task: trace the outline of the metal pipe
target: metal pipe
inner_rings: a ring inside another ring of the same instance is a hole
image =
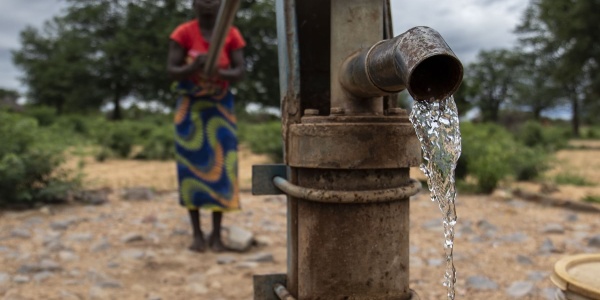
[[[399,92],[406,89],[415,100],[441,100],[450,96],[459,88],[463,75],[463,68],[461,63],[438,32],[428,27],[421,26],[413,28],[393,39],[381,41],[366,50],[355,53],[346,59],[339,74],[342,86],[352,95],[359,98],[373,98]]]
[[[274,287],[274,291],[279,298],[281,300],[296,300],[289,292],[286,288],[286,287],[279,283],[276,283]]]
[[[224,46],[225,41],[231,25],[234,19],[240,3],[240,0],[223,0],[219,10],[213,34],[211,39],[204,71],[207,74],[213,74],[217,69],[217,63],[220,57],[220,54]]]
[[[273,179],[274,185],[285,193],[290,196],[312,201],[327,203],[361,203],[388,202],[408,198],[418,193],[421,187],[420,182],[414,179],[409,179],[408,183],[402,187],[386,189],[357,191],[349,191],[327,190],[301,187],[293,184],[281,177],[275,176]]]

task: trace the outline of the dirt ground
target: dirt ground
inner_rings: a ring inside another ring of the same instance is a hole
[[[240,152],[240,176],[243,211],[224,215],[224,226],[234,224],[252,232],[260,243],[246,253],[215,254],[210,252],[199,254],[188,251],[190,233],[186,212],[177,205],[175,170],[173,162],[145,162],[110,160],[101,164],[88,160],[85,168],[87,187],[105,187],[111,190],[109,202],[100,206],[80,205],[47,206],[27,211],[0,211],[0,299],[208,299],[252,299],[252,274],[286,273],[286,199],[280,196],[253,196],[249,193],[251,165],[268,162],[266,157],[253,155],[243,148]],[[590,244],[590,239],[600,233],[600,214],[543,205],[515,198],[508,193],[500,191],[493,196],[459,195],[457,202],[458,220],[455,243],[455,265],[457,270],[456,299],[552,299],[553,285],[549,279],[554,263],[562,257],[580,253],[599,253],[600,249]],[[444,273],[441,219],[441,212],[424,191],[411,199],[410,232],[410,287],[418,292],[422,299],[446,299],[442,283]],[[597,184],[581,192],[582,187],[559,186],[558,196],[566,195],[575,199],[586,194],[600,195],[600,142],[593,149],[560,151],[556,156],[560,163],[548,173],[575,170]],[[155,189],[155,199],[144,201],[126,201],[121,198],[121,189],[142,186]],[[209,228],[208,213],[202,213],[203,228]],[[258,262],[255,258],[257,254],[273,258]],[[418,176],[416,168],[412,176]]]

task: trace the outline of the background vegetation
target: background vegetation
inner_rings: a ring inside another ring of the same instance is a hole
[[[170,109],[174,103],[165,69],[167,35],[180,23],[191,18],[188,0],[143,1],[139,0],[67,0],[68,8],[39,28],[29,27],[21,32],[21,47],[13,52],[13,62],[24,71],[23,81],[28,87],[27,95],[20,95],[15,91],[0,89],[0,162],[0,202],[19,202],[52,201],[65,198],[66,193],[79,185],[77,170],[61,171],[62,163],[75,147],[88,147],[98,161],[115,158],[172,160],[174,153]],[[455,98],[463,116],[468,112],[476,117],[462,123],[463,153],[456,171],[462,186],[481,192],[492,192],[502,180],[534,180],[550,166],[553,152],[566,147],[569,138],[600,139],[600,100],[600,37],[595,12],[600,11],[600,4],[593,0],[532,0],[515,32],[521,40],[515,49],[494,49],[481,52],[475,62],[465,67],[465,79]],[[274,0],[243,0],[236,22],[248,43],[245,53],[248,72],[247,78],[232,88],[237,95],[240,139],[255,152],[268,154],[276,160],[281,160],[282,148],[279,119],[269,114],[245,112],[246,103],[254,103],[261,107],[278,107],[279,93],[274,6]],[[551,120],[548,116],[560,109],[569,109],[570,121]],[[22,96],[26,99],[26,106],[16,105],[16,99]],[[557,176],[556,181],[574,180],[572,176]]]

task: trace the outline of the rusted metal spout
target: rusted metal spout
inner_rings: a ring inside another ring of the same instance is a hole
[[[399,92],[406,89],[415,100],[439,100],[447,98],[459,88],[463,75],[463,67],[461,63],[438,32],[428,27],[421,26],[413,28],[395,38],[377,43],[370,48],[353,54],[345,60],[340,71],[340,83],[349,94],[357,98],[373,98]]]

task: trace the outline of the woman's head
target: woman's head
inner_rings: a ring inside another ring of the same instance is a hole
[[[221,2],[221,0],[192,0],[193,5],[193,9],[194,11],[197,16],[206,15],[216,15],[218,12]]]

